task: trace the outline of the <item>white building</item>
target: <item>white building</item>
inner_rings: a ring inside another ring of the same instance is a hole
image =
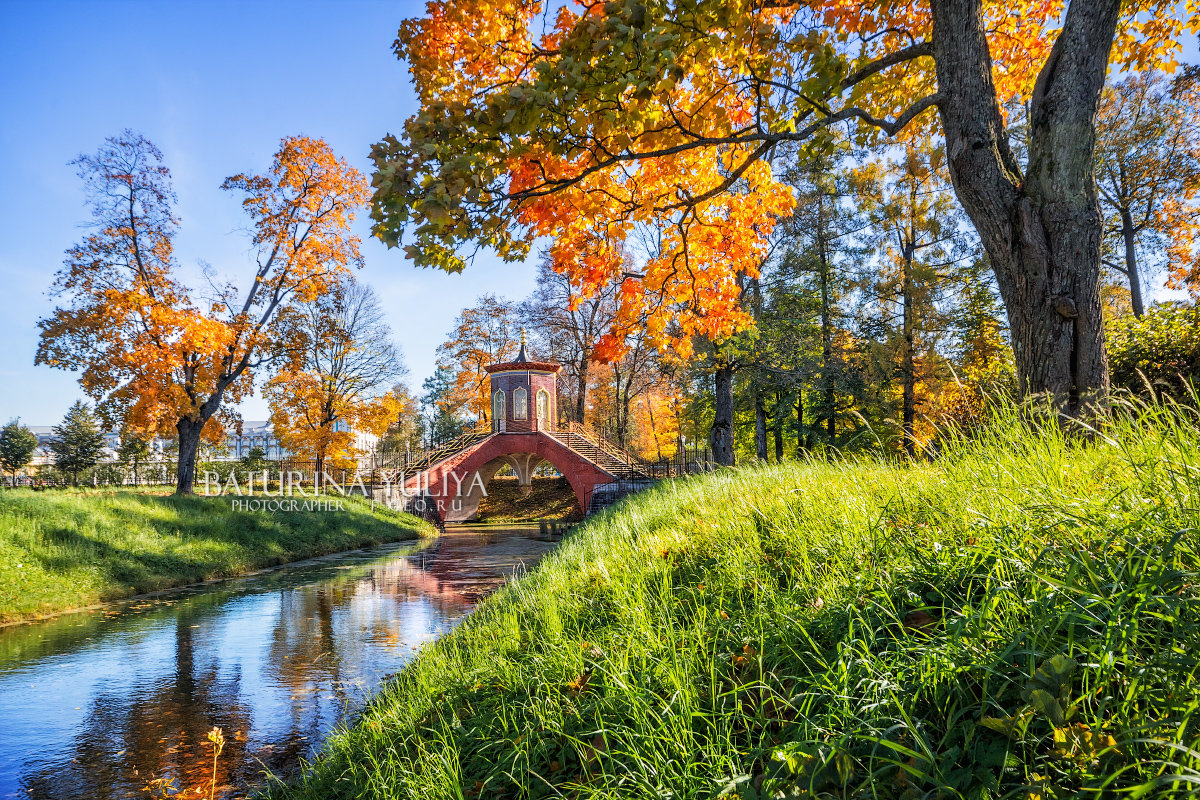
[[[243,421],[241,434],[231,431],[226,435],[224,447],[200,453],[202,459],[216,461],[233,461],[247,457],[253,448],[261,448],[265,459],[275,461],[290,458],[291,454],[282,446],[274,435],[272,423],[265,420]],[[53,426],[28,426],[38,439],[32,465],[53,464],[54,458],[48,444],[54,437]],[[351,430],[355,447],[360,453],[360,462],[368,462],[378,445],[380,437],[364,432],[354,431],[340,421],[335,424],[335,430]],[[150,461],[160,460],[169,456],[172,449],[172,439],[157,436],[150,444]],[[105,447],[100,461],[116,461],[120,440],[119,432],[111,431],[105,434]]]

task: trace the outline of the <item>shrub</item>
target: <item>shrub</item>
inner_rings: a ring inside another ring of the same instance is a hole
[[[1143,318],[1128,316],[1117,319],[1110,324],[1108,332],[1108,348],[1112,385],[1145,394],[1149,388],[1147,382],[1161,395],[1164,391],[1179,397],[1187,393],[1185,382],[1196,383],[1200,376],[1200,307],[1179,303],[1156,304]]]

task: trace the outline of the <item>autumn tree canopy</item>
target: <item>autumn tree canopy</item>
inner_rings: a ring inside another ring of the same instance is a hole
[[[1033,0],[1015,3],[991,0],[734,2],[616,0],[547,7],[530,0],[434,0],[423,17],[402,24],[395,50],[409,64],[422,106],[399,137],[389,135],[375,147],[374,232],[393,246],[407,229],[406,253],[418,264],[460,271],[473,245],[493,248],[505,258],[521,260],[538,237],[553,237],[554,265],[585,292],[623,276],[618,323],[644,318],[652,342],[687,349],[694,334],[717,340],[749,324],[738,302],[737,277],[756,273],[776,217],[789,211],[794,201],[772,170],[770,158],[780,143],[797,142],[818,153],[832,127],[846,122],[861,141],[907,136],[914,129],[940,131],[958,198],[979,232],[1006,302],[1023,390],[1052,392],[1072,412],[1088,393],[1108,387],[1098,292],[1101,227],[1092,167],[1095,114],[1109,64],[1136,70],[1168,62],[1185,27],[1196,28],[1195,1]],[[638,224],[654,224],[665,232],[660,254],[630,269],[620,244]],[[1010,145],[1003,101],[1024,98],[1030,106],[1027,164],[1019,162]],[[621,343],[611,338],[597,348],[600,358],[616,355]]]
[[[270,406],[273,429],[282,446],[295,456],[314,460],[318,481],[327,467],[351,468],[361,454],[355,440],[355,431],[381,436],[410,408],[407,394],[392,388],[406,371],[376,294],[368,285],[346,280],[311,302],[297,304],[281,317],[283,359],[264,389]]]
[[[485,369],[488,365],[506,361],[516,356],[520,339],[520,319],[516,305],[491,293],[479,298],[476,304],[461,311],[455,322],[455,327],[437,349],[438,378],[446,377],[451,382],[440,390],[439,403],[463,409],[477,421],[485,422],[490,418],[489,376]]]
[[[132,429],[178,436],[179,454],[176,492],[191,493],[201,433],[221,434],[215,418],[223,403],[235,403],[251,390],[253,371],[271,356],[279,313],[293,303],[312,301],[361,262],[358,239],[347,232],[356,210],[368,200],[367,181],[320,140],[300,136],[283,139],[269,171],[262,175],[239,174],[227,179],[222,187],[240,195],[251,225],[254,265],[245,284],[214,283],[206,297],[183,284],[172,246],[178,223],[173,211],[175,197],[161,152],[142,136],[129,131],[107,140],[97,153],[76,159],[94,221],[83,241],[70,249],[51,290],[61,304],[38,324],[42,331],[36,362],[81,372],[81,384],[110,419],[120,418]]]

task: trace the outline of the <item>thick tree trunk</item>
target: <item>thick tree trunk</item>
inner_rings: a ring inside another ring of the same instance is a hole
[[[178,438],[178,452],[176,494],[185,495],[194,493],[195,472],[201,433],[207,418],[196,421],[185,418],[178,421],[176,427]]]
[[[733,392],[733,367],[726,365],[718,367],[715,372],[714,420],[710,432],[710,444],[715,462],[723,466],[734,466],[733,427],[734,397]]]
[[[1125,268],[1129,283],[1132,311],[1136,317],[1141,318],[1144,314],[1144,306],[1141,288],[1136,249],[1136,233],[1131,214],[1127,209],[1121,210],[1122,232],[1125,248]]]
[[[755,417],[755,439],[756,457],[759,461],[764,462],[768,460],[767,443],[766,416],[766,409],[762,397],[756,394],[754,403]]]
[[[1108,371],[1102,331],[1099,291],[1101,218],[1094,177],[1095,119],[1120,9],[1120,0],[1074,0],[1068,7],[1062,30],[1040,74],[1030,105],[1029,165],[1025,175],[1012,154],[997,99],[980,0],[933,0],[933,47],[949,166],[958,198],[975,225],[990,259],[1008,314],[1022,394],[1048,393],[1060,410],[1075,416],[1094,395],[1102,401],[1108,390]]]

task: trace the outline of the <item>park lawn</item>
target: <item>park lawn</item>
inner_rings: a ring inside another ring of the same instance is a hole
[[[227,577],[306,558],[411,538],[432,532],[425,522],[354,498],[343,498],[344,510],[276,513],[233,511],[230,498],[173,496],[138,490],[57,490],[40,492],[19,489],[0,492],[0,622],[9,622],[215,578]]]
[[[1200,675],[1200,434],[1195,413],[1144,407],[1126,411],[1093,437],[1067,437],[1050,421],[1033,434],[1009,413],[987,434],[951,449],[937,464],[909,467],[868,460],[752,467],[666,483],[586,521],[533,571],[488,599],[454,632],[426,649],[377,697],[354,726],[335,735],[303,779],[267,790],[273,798],[794,798],[1191,797],[1200,785]]]

